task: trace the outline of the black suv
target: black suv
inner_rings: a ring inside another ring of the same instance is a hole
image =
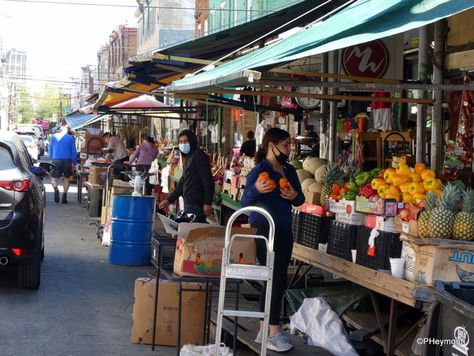
[[[40,278],[41,262],[44,256],[44,242],[43,227],[45,215],[45,189],[42,182],[45,170],[34,166],[25,146],[17,134],[7,131],[0,130],[0,270],[11,266],[16,267],[18,278],[18,287],[28,289],[37,289],[40,284]]]

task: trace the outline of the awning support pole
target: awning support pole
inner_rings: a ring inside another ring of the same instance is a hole
[[[329,151],[328,160],[333,163],[336,159],[336,131],[337,109],[337,102],[331,101],[329,105],[329,115],[330,113],[329,122]],[[338,73],[338,51],[332,51],[329,55],[329,73]],[[338,93],[336,88],[332,88],[332,94]],[[331,81],[337,81],[337,78],[331,78]]]
[[[328,140],[323,139],[323,137],[328,137],[328,114],[327,116],[329,103],[325,100],[321,100],[320,111],[322,117],[320,120],[320,157],[326,159],[328,158]],[[321,60],[321,71],[326,73],[328,70],[328,53],[323,53]],[[322,87],[322,93],[327,96],[328,91],[328,87]],[[327,78],[321,78],[321,81],[327,82]]]
[[[440,170],[442,162],[443,142],[443,122],[442,111],[443,91],[439,89],[433,91],[434,106],[433,104],[432,126],[431,131],[431,161],[430,167],[437,172]],[[434,73],[433,84],[442,84],[443,80],[443,74],[445,50],[445,35],[446,23],[443,19],[435,23],[435,31],[434,58]]]
[[[426,145],[426,120],[427,108],[425,104],[417,104],[417,115],[416,138],[416,162],[426,162],[426,151],[425,153]],[[427,71],[428,47],[428,26],[424,26],[419,29],[419,46],[418,69],[418,80],[426,82],[428,74]],[[418,98],[424,99],[426,95],[426,91],[422,90],[418,90]]]

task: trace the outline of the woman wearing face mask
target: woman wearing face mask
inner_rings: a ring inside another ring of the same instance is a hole
[[[182,195],[184,202],[184,213],[191,213],[196,215],[195,222],[206,222],[206,216],[212,212],[212,202],[214,191],[214,183],[211,171],[211,167],[207,155],[199,149],[197,139],[193,131],[189,130],[184,130],[178,135],[179,149],[185,158],[183,174],[174,190],[168,197],[159,204],[159,208],[163,209]]]
[[[249,173],[244,193],[241,202],[243,206],[255,206],[262,207],[270,213],[275,223],[274,249],[275,255],[271,301],[268,349],[279,352],[289,351],[293,346],[290,341],[280,330],[280,313],[283,294],[286,288],[287,271],[293,249],[293,238],[291,229],[292,205],[298,206],[304,203],[304,196],[295,169],[287,162],[290,151],[290,136],[288,132],[278,128],[272,128],[265,133],[262,142],[262,148],[257,151],[255,158],[256,167]],[[250,213],[249,220],[252,227],[257,229],[257,234],[267,236],[269,227],[265,217],[257,213]],[[257,249],[257,258],[261,265],[266,265],[266,247],[264,241],[256,239]],[[264,311],[265,299],[265,286],[260,296],[260,310]],[[261,322],[259,332],[255,341],[261,344],[261,338],[263,322]],[[270,179],[259,179],[259,175],[264,172],[268,173]],[[279,183],[281,178],[286,178],[289,183],[281,187]]]

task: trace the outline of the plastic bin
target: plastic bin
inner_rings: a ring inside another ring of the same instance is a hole
[[[375,256],[371,256],[367,255],[368,243],[372,229],[362,225],[359,228],[357,246],[357,256],[356,263],[376,270],[390,270],[390,258],[397,258],[401,257],[401,252],[403,243],[400,239],[400,234],[382,231],[378,231],[379,233],[375,240]]]
[[[317,215],[300,212],[299,234],[297,239],[297,243],[314,249],[318,249],[319,243],[324,243],[328,242],[329,220],[328,218]]]
[[[177,239],[168,237],[158,237],[156,236],[152,238],[152,254],[151,261],[153,265],[157,268],[168,270],[173,270]]]
[[[353,225],[347,224],[335,221],[330,221],[329,224],[328,238],[327,253],[344,259],[352,262],[352,256],[351,249],[356,249],[357,245],[358,233],[358,225]]]
[[[293,209],[292,212],[292,229],[293,239],[296,243],[300,232],[300,221],[301,219],[299,210]]]
[[[449,341],[437,348],[438,355],[473,355],[474,341],[474,283],[464,283],[436,281],[436,297],[440,304],[437,339]]]

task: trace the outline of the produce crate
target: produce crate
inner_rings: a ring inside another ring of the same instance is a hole
[[[300,233],[300,223],[301,219],[300,212],[299,210],[293,209],[292,212],[292,229],[293,239],[295,242],[299,242],[297,240]]]
[[[435,338],[443,340],[453,340],[453,343],[447,343],[440,347],[440,354],[445,355],[470,355],[472,350],[472,338],[474,334],[474,283],[452,283],[437,281],[435,297],[440,303],[440,311],[439,315],[437,335],[429,335]]]
[[[172,270],[173,269],[176,246],[177,239],[173,238],[165,237],[160,237],[156,236],[152,238],[152,256],[151,261],[153,265],[157,268],[168,270]]]
[[[322,216],[300,212],[300,216],[297,243],[317,250],[320,243],[326,243],[329,227],[329,223],[330,219]]]
[[[386,232],[378,230],[379,234],[375,239],[375,256],[370,256],[367,254],[368,246],[368,242],[372,229],[363,225],[359,227],[357,245],[357,252],[356,263],[376,270],[390,270],[390,258],[400,258],[403,243],[400,239],[400,234],[396,233]]]
[[[327,236],[328,238],[327,253],[344,259],[352,262],[352,256],[351,249],[356,249],[357,244],[358,232],[358,225],[351,225],[335,221],[330,221],[329,226],[329,230]]]

